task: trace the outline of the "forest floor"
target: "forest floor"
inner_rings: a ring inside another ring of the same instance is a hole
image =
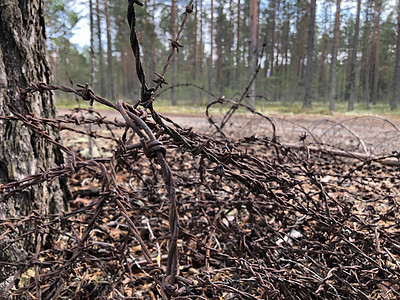
[[[268,117],[276,124],[276,133],[282,143],[299,143],[299,139],[305,132],[308,136],[307,140],[312,144],[321,143],[345,150],[378,155],[386,154],[396,151],[400,148],[400,115],[367,115],[363,116],[357,115],[352,116],[341,114],[336,115],[304,114],[273,114]],[[253,135],[258,136],[269,135],[272,129],[270,125],[265,122],[260,122],[260,118],[249,113],[236,113],[226,127],[230,137],[239,138]],[[205,114],[167,113],[165,115],[184,128],[192,128],[195,132],[207,134],[215,132],[215,129],[208,121]],[[97,112],[111,120],[122,120],[120,113],[116,111],[107,109],[96,109]],[[220,122],[223,116],[221,113],[211,114],[213,121]],[[71,111],[68,109],[62,108],[58,110],[59,117]]]
[[[187,149],[166,135],[160,137],[167,151],[166,158],[173,172],[179,216],[178,258],[180,275],[184,279],[173,293],[180,299],[400,299],[400,180],[398,159],[400,118],[305,115],[272,115],[278,140],[273,139],[273,126],[267,118],[248,114],[235,114],[224,129],[229,139],[220,138],[202,115],[168,114],[170,118],[184,128],[192,127],[194,131],[177,128],[178,132],[192,142],[192,148]],[[90,299],[110,297],[114,299],[162,299],[158,274],[165,274],[170,233],[169,204],[160,170],[155,159],[147,159],[141,150],[128,150],[120,141],[130,139],[123,129],[115,129],[111,138],[110,128],[92,126],[99,136],[94,142],[93,156],[115,158],[115,163],[102,159],[107,168],[115,169],[115,179],[124,196],[122,204],[110,198],[98,212],[94,209],[101,199],[99,174],[89,168],[76,173],[70,180],[73,196],[70,206],[71,211],[63,221],[64,229],[55,243],[56,247],[40,256],[41,261],[66,262],[69,274],[60,281],[48,277],[44,292],[55,291],[66,299]],[[88,157],[88,137],[75,132],[63,131],[64,144],[84,159]],[[79,257],[71,263],[71,255],[94,215],[98,217]],[[149,264],[143,255],[143,247],[132,235],[127,215],[137,227],[153,261]],[[108,119],[122,120],[118,113],[106,109],[99,112]],[[223,115],[212,114],[213,121],[219,123]],[[34,293],[36,285],[32,282],[29,293]],[[120,211],[118,204],[125,206],[127,212]],[[59,116],[70,112],[60,109]],[[379,155],[391,155],[389,161]],[[75,119],[79,125],[79,114]]]

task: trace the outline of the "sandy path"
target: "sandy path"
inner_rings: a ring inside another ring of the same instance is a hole
[[[391,116],[390,118],[373,116],[344,116],[300,115],[271,115],[270,117],[276,126],[276,134],[282,142],[295,143],[299,143],[299,136],[307,133],[307,142],[310,144],[321,143],[338,148],[352,151],[372,153],[390,153],[400,148],[400,118]],[[230,136],[241,137],[254,135],[272,137],[272,127],[268,121],[257,116],[250,115],[236,114],[226,127],[226,131]],[[211,133],[216,132],[214,128],[210,126],[204,114],[199,114],[195,115],[189,114],[164,114],[184,128],[192,127],[195,131],[203,133]],[[102,115],[112,120],[117,119],[122,120],[121,116],[118,112],[110,110],[96,110]],[[219,123],[223,115],[213,115],[213,120]],[[69,109],[59,109],[58,113],[61,116],[69,112]]]

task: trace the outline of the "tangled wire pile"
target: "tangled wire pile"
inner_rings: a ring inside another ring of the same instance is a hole
[[[268,117],[248,109],[264,119],[269,128],[270,136],[253,136],[234,139],[224,135],[224,128],[240,103],[231,103],[232,109],[219,126],[209,115],[209,120],[221,135],[198,134],[157,113],[152,104],[161,85],[174,49],[154,88],[148,88],[141,63],[135,29],[134,1],[130,0],[128,11],[132,48],[135,54],[138,76],[142,86],[141,100],[134,106],[119,101],[115,104],[95,94],[87,85],[75,88],[39,83],[21,90],[21,95],[27,102],[30,93],[57,90],[74,94],[87,101],[95,101],[117,110],[124,121],[110,121],[98,114],[89,118],[75,111],[63,118],[52,120],[17,113],[1,119],[21,122],[43,138],[61,148],[69,159],[68,163],[18,181],[0,185],[0,194],[6,199],[40,183],[49,183],[62,176],[69,178],[75,196],[70,211],[57,215],[45,215],[35,212],[23,217],[0,221],[1,238],[17,231],[19,239],[7,239],[8,247],[21,239],[34,240],[36,247],[25,262],[0,262],[13,265],[19,269],[9,286],[8,292],[18,298],[53,299],[208,299],[212,298],[233,299],[344,299],[400,298],[400,272],[399,173],[396,164],[378,164],[383,159],[397,160],[398,152],[383,158],[374,158],[337,156],[333,151],[312,151],[304,144],[296,149],[282,144],[276,134],[276,125]],[[105,141],[102,145],[108,156],[87,159],[53,140],[46,132],[47,126],[74,133],[90,135],[96,140]],[[90,123],[101,127],[95,132],[88,132],[81,126]],[[230,102],[219,98],[213,105]],[[183,24],[174,42],[178,43]],[[191,2],[186,9],[186,17],[190,12]]]

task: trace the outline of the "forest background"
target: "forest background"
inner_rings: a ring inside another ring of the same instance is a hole
[[[399,101],[400,55],[396,49],[400,30],[399,11],[400,1],[378,0],[357,1],[275,0],[248,1],[240,0],[204,1],[196,0],[179,42],[182,46],[165,78],[168,83],[164,89],[178,85],[184,86],[169,89],[160,95],[157,104],[166,106],[175,111],[202,109],[211,99],[210,95],[192,85],[201,87],[215,95],[238,100],[253,73],[249,71],[249,63],[255,55],[249,50],[250,2],[256,2],[257,45],[255,51],[259,66],[255,92],[258,109],[277,109],[289,112],[341,110],[369,110],[375,112],[397,111]],[[129,45],[129,29],[126,19],[126,1],[120,0],[45,0],[45,8],[49,54],[56,83],[61,84],[89,83],[97,93],[113,100],[122,99],[132,103],[140,97],[139,83],[135,74],[135,61]],[[143,2],[145,6],[137,8],[137,28],[146,73],[153,81],[158,78],[155,72],[160,73],[171,50],[170,39],[174,39],[188,2],[175,0],[169,1],[149,0]],[[58,106],[75,106],[74,98],[68,98],[58,97]],[[78,38],[73,34],[86,23],[87,32]]]

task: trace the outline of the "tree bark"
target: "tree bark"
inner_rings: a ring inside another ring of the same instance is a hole
[[[107,44],[107,62],[108,84],[108,97],[109,95],[111,101],[115,101],[114,84],[113,70],[112,61],[112,44],[111,35],[110,20],[109,13],[108,0],[105,0],[104,5],[105,14],[106,20]]]
[[[398,8],[397,29],[397,39],[396,46],[395,67],[394,77],[393,88],[393,95],[390,104],[391,110],[397,109],[397,105],[399,97],[399,93],[400,73],[400,0],[398,2]]]
[[[38,117],[52,118],[56,117],[55,99],[50,93],[36,93],[29,97],[29,101],[23,102],[19,96],[18,89],[42,81],[50,84],[51,76],[49,64],[46,57],[45,30],[44,25],[43,4],[41,0],[24,1],[20,0],[9,0],[0,4],[0,115],[10,115],[9,105],[22,114],[29,111]],[[18,122],[12,121],[0,121],[0,184],[19,180],[27,176],[40,172],[40,167],[46,169],[63,163],[64,158],[59,149],[52,145],[47,143],[37,135]],[[66,208],[67,204],[65,197],[68,191],[65,181],[56,181],[51,184],[44,184],[28,189],[14,197],[5,200],[3,196],[0,197],[0,219],[27,215],[34,210],[40,210],[44,213],[56,213]],[[24,259],[27,252],[32,250],[33,245],[29,238],[14,243],[5,250],[0,250],[0,261],[18,262],[25,263]],[[11,282],[16,268],[0,264],[0,292]],[[9,240],[23,235],[19,226],[15,232],[4,236],[0,242],[0,249],[3,249]],[[49,134],[56,140],[60,141],[59,134],[48,128]]]
[[[155,31],[155,13],[153,13],[152,16],[152,25],[153,23],[151,35],[152,39],[152,44],[151,65],[152,65],[151,70],[151,76],[155,76],[154,75],[156,71],[156,49],[157,35]],[[153,5],[152,7],[153,11],[156,11],[157,5],[156,1],[153,1]]]
[[[229,49],[233,50],[234,36],[234,21],[233,6],[232,4],[233,0],[229,0],[229,22],[230,26],[229,33]],[[229,82],[229,86],[232,87],[232,85],[234,82],[234,71],[233,73],[231,69],[228,76]],[[228,59],[228,63],[231,68],[233,68],[234,64],[233,55],[229,55]]]
[[[375,1],[375,23],[374,27],[376,33],[374,59],[373,81],[372,92],[372,96],[371,100],[374,105],[376,104],[378,96],[378,90],[379,68],[379,58],[380,36],[380,17],[381,13],[382,3],[381,1]]]
[[[213,14],[214,10],[213,3],[214,5],[213,0],[211,0],[210,17],[211,15],[210,26],[210,54],[208,68],[208,89],[210,93],[212,93],[213,87],[213,43],[214,37],[213,33],[214,29],[214,19]],[[213,100],[211,94],[209,97],[209,102],[211,102]]]
[[[273,76],[274,74],[274,66],[275,48],[275,36],[276,18],[276,0],[273,0],[273,14],[272,21],[271,40],[271,54],[270,65],[271,63],[270,70],[270,76]]]
[[[222,20],[224,16],[223,5],[224,4],[217,6],[217,21],[216,28],[217,30],[215,39],[216,49],[216,57],[217,55],[216,64],[216,76],[215,80],[216,84],[216,90],[220,93],[222,94],[222,68],[223,54],[222,56],[223,48],[223,36],[226,35],[226,32],[221,32],[222,26]]]
[[[94,29],[93,10],[93,1],[91,0],[89,0],[89,14],[90,34],[90,80],[89,85],[90,83],[91,88],[93,88],[94,80],[95,67],[94,66],[95,55],[94,52]]]
[[[370,14],[370,4],[366,8],[366,16],[364,26],[362,57],[362,60],[360,76],[360,80],[363,84],[363,97],[366,103],[366,108],[369,109],[370,91],[370,72],[371,66],[370,68],[371,61],[370,63],[371,55],[371,46],[370,37],[371,33]],[[374,37],[371,39],[374,40]]]
[[[315,26],[316,4],[316,0],[312,0],[310,7],[309,26],[308,30],[307,53],[307,63],[305,81],[305,95],[303,103],[303,108],[311,108],[312,104],[312,86],[313,64],[314,40],[315,30]]]
[[[331,71],[331,75],[329,103],[329,110],[331,111],[335,110],[336,87],[336,67],[338,48],[339,36],[340,14],[340,10],[341,0],[337,0],[337,5],[335,20],[334,30],[334,34],[332,50]]]
[[[321,52],[319,70],[319,90],[318,92],[319,98],[323,98],[323,102],[325,102],[326,96],[326,92],[325,94],[326,88],[326,76],[325,65],[327,42],[326,23],[327,25],[327,5],[325,2],[324,16],[325,14],[324,21],[324,27],[322,36],[321,47]]]
[[[241,42],[240,38],[241,24],[241,0],[238,0],[237,9],[237,23],[236,42],[236,85],[239,89],[241,85],[241,76],[240,71],[241,73],[240,66],[240,52]]]
[[[94,63],[95,65],[94,41],[94,28],[93,7],[93,1],[91,0],[89,2],[89,12],[90,34],[90,82],[89,84],[91,88],[94,88],[94,80],[95,68]],[[91,136],[89,136],[88,139],[88,143],[89,157],[92,158],[93,156],[93,141]],[[90,115],[91,118],[93,107],[91,104],[89,107]],[[90,123],[87,128],[89,132],[92,130],[92,126]]]
[[[357,10],[355,26],[354,33],[353,47],[352,54],[350,70],[350,79],[348,84],[346,88],[345,99],[349,101],[348,104],[348,111],[352,111],[354,108],[354,100],[356,92],[355,91],[355,79],[356,75],[357,57],[359,38],[360,13],[361,11],[361,0],[357,0]]]
[[[96,0],[96,5],[97,25],[98,44],[99,50],[99,72],[100,80],[99,85],[100,83],[100,89],[99,89],[102,96],[105,96],[105,91],[106,91],[105,87],[104,70],[103,51],[102,40],[101,19],[101,13],[99,5],[99,0]]]
[[[256,87],[255,85],[256,81],[255,80],[251,83],[252,78],[256,72],[257,64],[257,48],[258,34],[257,30],[258,26],[258,7],[257,0],[250,0],[250,13],[249,36],[249,45],[248,60],[249,64],[248,73],[248,82],[250,86],[248,94],[248,105],[254,109],[256,105],[255,96]]]
[[[199,70],[200,76],[202,79],[203,75],[203,56],[204,52],[203,35],[203,2],[204,1],[200,0],[200,10],[199,21],[200,25],[199,42]]]
[[[195,0],[195,8],[194,29],[194,51],[193,64],[192,73],[194,81],[196,80],[197,70],[198,52],[198,46],[197,42],[198,36],[198,5],[197,0]]]
[[[177,105],[177,101],[176,90],[174,87],[176,85],[177,79],[177,65],[176,52],[175,54],[172,58],[172,85],[171,98],[171,102],[172,106],[176,106]],[[171,0],[171,38],[174,40],[176,37],[176,26],[175,22],[176,18],[176,5],[175,0]]]

